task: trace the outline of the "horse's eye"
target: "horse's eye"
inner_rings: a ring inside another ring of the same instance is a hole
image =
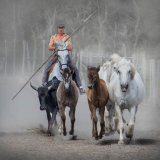
[[[129,69],[128,73],[130,74],[131,72]]]
[[[118,69],[118,74],[120,74],[120,71]]]

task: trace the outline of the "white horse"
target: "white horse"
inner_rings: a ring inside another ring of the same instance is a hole
[[[133,136],[134,126],[135,122],[135,118],[138,107],[138,106],[142,101],[144,97],[145,93],[145,90],[144,85],[141,78],[139,74],[135,69],[135,68],[132,63],[124,58],[122,58],[116,65],[115,71],[112,74],[110,78],[109,89],[109,94],[110,100],[113,106],[115,107],[116,113],[118,117],[118,127],[120,134],[119,144],[123,144],[124,143],[123,136],[123,117],[122,113],[124,109],[128,109],[130,113],[129,127],[127,132],[126,133],[126,137],[130,138],[130,140]]]
[[[105,81],[108,87],[108,84],[109,86],[111,76],[114,71],[114,67],[115,68],[118,61],[120,61],[121,57],[117,54],[115,53],[111,55],[109,59],[110,60],[108,60],[104,63],[102,67],[100,67],[99,76],[99,77]]]
[[[59,81],[63,81],[62,75],[61,72],[63,69],[68,67],[69,55],[69,54],[68,50],[60,50],[62,51],[58,51],[58,56],[57,54],[58,58],[58,63],[55,64],[54,68],[49,76],[49,81],[53,79],[53,77],[56,77]]]
[[[112,74],[116,71],[115,70],[117,64],[121,59],[121,57],[117,54],[115,53],[110,56],[109,60],[108,60],[104,63],[102,67],[100,67],[99,75],[101,79],[103,79],[106,83],[106,84],[109,89],[109,85]],[[105,119],[105,133],[106,135],[113,134],[117,129],[118,118],[116,117],[115,110],[114,106],[111,105],[113,105],[110,100],[109,98],[109,100],[106,107],[105,106],[105,111],[104,115]],[[125,122],[124,118],[123,121]]]

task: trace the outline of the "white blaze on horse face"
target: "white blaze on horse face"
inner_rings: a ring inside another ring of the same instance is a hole
[[[63,69],[67,68],[67,66],[69,59],[69,54],[67,50],[63,50],[65,51],[58,51],[59,61],[62,66],[62,70]]]
[[[128,65],[124,65],[118,68],[118,73],[120,81],[120,84],[123,85],[128,85],[130,80],[130,66]]]
[[[70,78],[68,73],[67,72],[66,76],[64,84],[65,84],[65,89],[69,89],[71,78]]]

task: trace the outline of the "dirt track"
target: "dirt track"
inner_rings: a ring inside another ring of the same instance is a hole
[[[125,160],[140,160],[158,160],[160,157],[160,141],[148,136],[144,136],[142,132],[138,134],[143,135],[143,139],[138,136],[134,142],[130,144],[120,145],[117,144],[117,140],[113,139],[113,137],[105,137],[101,140],[97,141],[91,139],[91,138],[87,139],[83,139],[83,137],[77,137],[77,140],[70,140],[67,138],[63,138],[62,136],[58,136],[50,137],[40,129],[34,129],[24,133],[6,133],[8,134],[2,133],[0,135],[0,159],[5,160],[11,159],[22,160],[20,159],[27,160],[37,160],[46,159],[44,160],[51,159],[58,160],[69,159],[67,160],[83,159],[102,160],[100,159],[111,160],[109,159],[118,160],[116,159]],[[151,134],[156,137],[158,133],[153,132],[155,133]]]
[[[47,126],[46,113],[39,110],[39,105],[37,97],[37,93],[31,90],[29,86],[25,89],[23,93],[14,101],[10,101],[11,97],[16,90],[18,90],[18,86],[11,85],[9,80],[7,87],[5,84],[5,80],[0,86],[1,90],[4,94],[1,95],[0,99],[1,103],[0,110],[0,160],[14,160],[12,159],[21,160],[52,160],[64,160],[62,159],[71,160],[81,159],[92,160],[160,160],[160,145],[159,116],[159,110],[150,110],[149,104],[147,105],[141,105],[137,114],[136,126],[135,131],[135,140],[133,144],[118,145],[118,135],[108,137],[104,137],[102,140],[96,141],[91,139],[91,125],[90,114],[87,102],[86,96],[80,96],[76,112],[76,118],[75,129],[77,136],[77,140],[69,140],[67,136],[66,138],[60,136],[48,137],[44,130]],[[148,118],[155,118],[155,122],[150,119]],[[40,123],[44,127],[38,127]],[[152,116],[147,116],[149,112]],[[69,129],[68,124],[66,129]]]

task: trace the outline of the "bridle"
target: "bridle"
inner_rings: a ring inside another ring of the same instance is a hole
[[[59,57],[58,52],[59,51],[64,51],[68,49],[63,49],[65,50],[57,50],[57,52],[55,56],[56,56],[59,64],[60,70],[61,75],[63,72],[62,66],[67,66],[68,69],[68,63],[64,64],[61,64],[61,63],[58,57]]]

